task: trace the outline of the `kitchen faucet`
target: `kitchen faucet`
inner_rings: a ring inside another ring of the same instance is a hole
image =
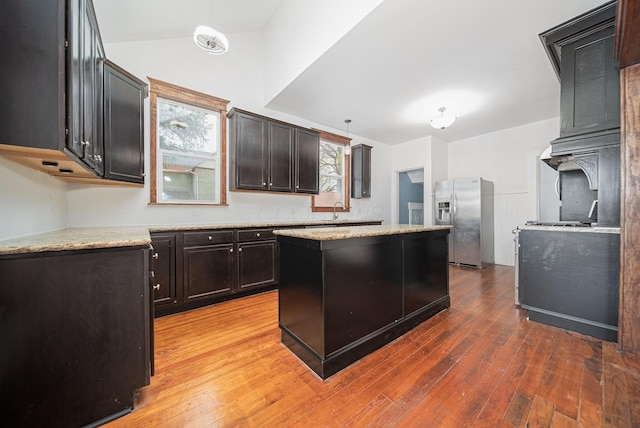
[[[336,211],[336,206],[339,204],[342,208],[344,211],[344,206],[342,202],[338,201],[339,202],[335,202],[333,206],[333,217],[332,221],[333,221],[337,220],[338,216],[337,212]]]

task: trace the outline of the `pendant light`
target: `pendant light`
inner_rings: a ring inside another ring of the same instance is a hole
[[[351,153],[351,148],[350,144],[346,144],[344,148],[344,154],[346,155],[350,155]],[[347,138],[349,138],[349,124],[351,123],[351,119],[347,119],[344,121],[346,124],[347,134]]]
[[[229,47],[229,42],[225,35],[206,25],[201,25],[196,28],[193,36],[194,42],[201,48],[207,52],[214,55],[220,55],[226,52]],[[211,23],[213,23],[213,0],[211,0],[210,6],[211,18]]]
[[[444,129],[452,125],[457,118],[454,116],[445,116],[446,107],[441,107],[438,111],[440,112],[440,116],[435,118],[430,121],[431,127],[438,129]]]

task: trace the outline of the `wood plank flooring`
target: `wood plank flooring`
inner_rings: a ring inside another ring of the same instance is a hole
[[[614,344],[528,321],[524,312],[513,304],[514,268],[498,265],[478,270],[450,266],[451,307],[381,349],[357,362],[323,382],[281,344],[278,326],[277,290],[156,320],[156,373],[149,386],[140,391],[136,408],[132,413],[110,423],[108,427],[396,427],[640,427],[640,357],[618,354]]]

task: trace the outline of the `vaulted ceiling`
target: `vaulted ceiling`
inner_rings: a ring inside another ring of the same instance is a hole
[[[434,0],[385,0],[299,75],[270,101],[267,107],[338,129],[344,128],[344,119],[351,119],[350,131],[354,134],[387,144],[396,144],[432,135],[446,141],[453,141],[559,116],[559,83],[537,34],[604,3],[600,0],[483,0],[438,1]],[[286,2],[299,0],[182,0],[94,0],[104,42],[111,42],[190,37],[195,26],[205,19],[226,34],[265,30],[272,18]],[[444,130],[433,129],[428,123],[442,105],[459,118],[452,126]]]

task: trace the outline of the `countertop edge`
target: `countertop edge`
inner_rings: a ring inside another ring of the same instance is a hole
[[[517,227],[520,230],[528,230],[547,231],[560,232],[583,233],[599,233],[620,234],[620,227],[573,227],[559,226],[537,225],[522,225]]]
[[[151,233],[206,230],[256,228],[268,228],[306,226],[340,225],[379,222],[384,221],[379,219],[341,219],[333,221],[306,221],[284,222],[253,222],[226,224],[170,225],[122,226],[88,227],[72,227],[15,238],[0,241],[0,256],[57,252],[64,251],[85,250],[143,246],[151,244]]]
[[[336,227],[311,229],[299,229],[281,230],[273,231],[275,235],[317,241],[323,241],[349,239],[367,237],[395,235],[435,231],[450,230],[452,226],[437,226],[381,225],[379,226],[355,226],[352,228]]]

